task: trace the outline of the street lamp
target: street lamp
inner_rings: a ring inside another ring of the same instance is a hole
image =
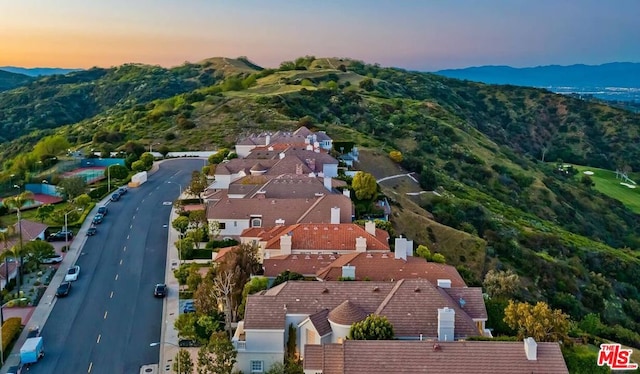
[[[72,209],[64,214],[64,223],[65,241],[65,245],[67,248],[67,250],[69,250],[68,245],[68,214],[72,213],[74,210]],[[77,211],[81,211],[84,209],[80,208],[77,208]]]
[[[148,346],[153,347],[158,346],[162,344],[168,344],[178,348],[182,348],[179,345],[172,343],[164,341],[162,342],[158,342],[150,343],[150,345]],[[181,370],[180,359],[180,352],[178,352],[177,357],[177,364],[178,368],[177,372],[180,373],[181,373],[180,368]]]
[[[109,193],[111,190],[110,185],[111,187],[110,176],[110,169],[111,167],[116,165],[117,164],[112,164],[107,167],[108,179],[108,189]]]
[[[20,301],[27,300],[27,298],[16,298],[18,299],[13,299],[8,301],[1,306],[0,307],[0,366],[5,364],[4,363],[4,352],[2,349],[3,345],[2,336],[2,326],[4,322],[3,309],[6,305],[15,301]]]

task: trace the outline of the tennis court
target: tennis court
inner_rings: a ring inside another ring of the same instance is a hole
[[[68,177],[75,176],[79,176],[83,178],[87,184],[91,184],[100,180],[105,179],[104,173],[105,167],[87,167],[85,168],[81,168],[70,171],[63,174],[63,178]]]

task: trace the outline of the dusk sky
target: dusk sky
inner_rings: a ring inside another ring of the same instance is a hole
[[[82,0],[0,0],[0,66],[87,68],[94,66],[106,67],[131,62],[176,66],[186,61],[194,62],[210,57],[246,57],[263,67],[276,67],[283,61],[306,55],[321,57],[348,57],[383,65],[423,71],[484,65],[507,65],[519,67],[555,64],[598,64],[617,61],[640,62],[640,0],[421,0],[327,0],[323,1],[291,0],[114,0],[103,1]]]

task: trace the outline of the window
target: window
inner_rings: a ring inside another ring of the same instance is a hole
[[[251,371],[251,373],[262,373],[263,371],[263,361],[252,360],[250,363]]]
[[[237,221],[234,221],[234,227],[237,227]]]
[[[261,218],[252,218],[251,221],[251,227],[261,227]]]
[[[220,230],[224,230],[226,227],[226,223],[222,222],[220,222],[218,227],[219,227]]]

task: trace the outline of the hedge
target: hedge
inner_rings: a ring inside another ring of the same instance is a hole
[[[12,344],[14,339],[15,339],[19,336],[21,329],[21,317],[13,317],[5,320],[4,324],[2,326],[2,352],[5,353],[10,344]]]

